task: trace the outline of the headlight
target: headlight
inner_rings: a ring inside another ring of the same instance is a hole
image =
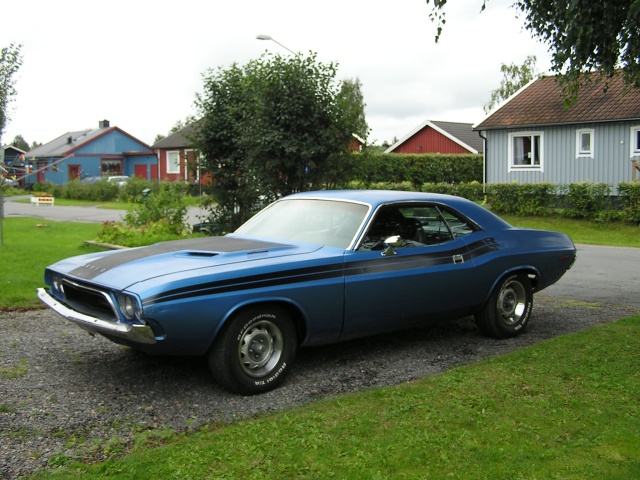
[[[120,310],[127,320],[131,320],[135,319],[136,315],[139,311],[137,302],[135,298],[129,295],[121,294],[118,300]]]
[[[62,283],[62,279],[60,275],[56,273],[55,272],[52,276],[52,285],[55,291],[57,292],[64,293],[64,291]]]

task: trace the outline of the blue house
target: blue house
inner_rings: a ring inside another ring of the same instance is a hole
[[[43,183],[63,184],[74,179],[81,179],[87,177],[124,175],[152,179],[157,178],[157,158],[151,147],[118,128],[110,126],[109,121],[103,119],[96,130],[85,130],[67,133],[52,141],[31,150],[25,154],[26,184]]]
[[[516,183],[527,184],[538,183],[567,184],[581,182],[607,183],[615,192],[619,183],[640,181],[640,89],[627,87],[620,75],[609,78],[607,83],[594,80],[581,88],[577,102],[569,108],[565,108],[561,88],[553,76],[542,77],[532,82],[509,98],[505,103],[474,127],[485,140],[485,183]]]

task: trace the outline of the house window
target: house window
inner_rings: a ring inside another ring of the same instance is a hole
[[[167,151],[167,174],[180,174],[180,151]]]
[[[533,169],[538,170],[542,168],[542,132],[518,132],[509,134],[509,161],[510,169],[516,170],[523,169]]]
[[[640,156],[640,126],[636,126],[631,128],[631,156]]]
[[[101,160],[101,174],[107,176],[118,176],[123,175],[122,170],[122,160]]]
[[[576,157],[589,157],[593,158],[594,152],[594,129],[580,129],[576,131]]]

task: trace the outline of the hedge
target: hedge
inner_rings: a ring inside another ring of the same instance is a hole
[[[352,155],[347,161],[353,163],[352,168],[349,169],[351,178],[346,180],[360,182],[366,189],[377,183],[392,183],[399,184],[408,183],[415,189],[419,189],[424,183],[435,184],[455,184],[460,183],[483,182],[483,155],[459,155],[437,154],[414,155],[406,154],[379,154],[359,153]]]

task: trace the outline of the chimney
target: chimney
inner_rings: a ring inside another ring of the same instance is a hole
[[[104,128],[108,128],[110,127],[110,123],[109,120],[101,120],[103,121],[99,121],[99,127],[100,129]]]

